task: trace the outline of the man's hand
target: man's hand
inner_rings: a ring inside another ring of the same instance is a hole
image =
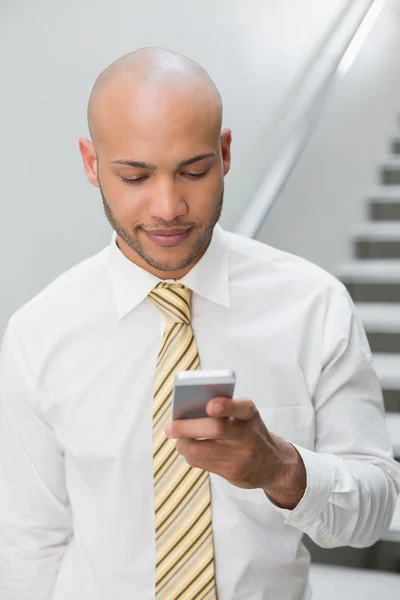
[[[228,398],[214,398],[207,405],[208,418],[172,421],[166,428],[166,436],[177,439],[176,448],[189,465],[220,475],[235,486],[248,489],[257,488],[263,489],[272,502],[282,508],[294,509],[303,496],[306,486],[306,474],[304,464],[299,454],[292,444],[281,439],[269,432],[253,402],[249,400],[235,400]]]

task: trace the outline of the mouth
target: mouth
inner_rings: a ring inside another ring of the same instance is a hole
[[[189,235],[192,229],[192,228],[183,230],[181,229],[159,230],[152,231],[142,230],[149,239],[154,243],[160,246],[167,247],[171,247],[176,246],[183,242]]]

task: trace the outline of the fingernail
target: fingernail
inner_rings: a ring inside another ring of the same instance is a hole
[[[168,423],[165,428],[165,433],[167,436],[171,436],[172,434],[172,423]]]

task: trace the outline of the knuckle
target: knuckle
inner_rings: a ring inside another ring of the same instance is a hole
[[[254,439],[250,436],[246,439],[246,443],[242,445],[241,452],[241,460],[245,463],[251,462],[253,460],[256,450],[256,445]]]
[[[249,410],[250,410],[253,417],[258,416],[260,416],[260,414],[256,406],[253,401],[249,400]]]

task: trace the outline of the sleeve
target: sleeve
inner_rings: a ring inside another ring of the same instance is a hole
[[[328,312],[325,331],[325,356],[323,368],[313,398],[315,414],[315,442],[314,451],[293,444],[301,455],[306,469],[307,485],[303,497],[293,510],[277,508],[285,517],[285,522],[298,528],[310,536],[313,541],[322,547],[331,548],[341,546],[366,547],[374,544],[389,527],[400,488],[400,465],[393,459],[391,446],[385,425],[384,406],[380,384],[371,362],[371,352],[364,329],[355,312],[355,307],[347,291],[343,290],[336,298]]]
[[[5,600],[51,600],[60,565],[72,532],[71,516],[65,482],[63,451],[54,434],[43,418],[38,407],[21,346],[16,335],[13,318],[9,321],[0,350],[0,599]]]

